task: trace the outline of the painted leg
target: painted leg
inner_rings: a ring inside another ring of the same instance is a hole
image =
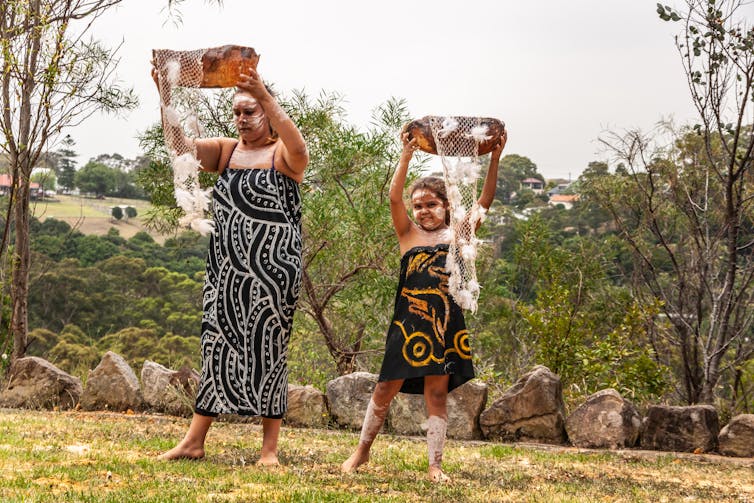
[[[370,449],[386,418],[391,401],[398,392],[404,380],[393,380],[395,381],[378,382],[368,405],[362,427],[358,446],[355,452],[342,464],[341,469],[342,473],[349,473],[356,470],[360,466],[368,462]]]
[[[425,376],[425,387],[424,391],[428,414],[426,435],[428,454],[428,474],[431,480],[437,482],[446,482],[450,481],[449,477],[442,472],[442,461],[447,429],[447,400],[449,375],[443,376]]]
[[[214,419],[213,417],[194,413],[188,431],[182,440],[175,447],[157,457],[161,460],[192,459],[201,459],[205,456],[204,445],[207,433]]]
[[[279,465],[277,454],[277,448],[282,419],[264,418],[262,419],[263,433],[263,440],[260,458],[256,465],[265,466],[275,466]]]

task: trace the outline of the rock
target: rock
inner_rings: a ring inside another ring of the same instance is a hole
[[[361,428],[366,410],[379,375],[363,372],[354,372],[329,381],[326,386],[326,393],[332,418],[338,425],[357,430]]]
[[[288,409],[284,417],[284,421],[288,424],[300,426],[317,428],[326,426],[329,421],[329,416],[327,406],[327,401],[325,395],[312,386],[301,386],[290,384],[288,386]]]
[[[719,447],[718,449],[721,454],[729,456],[746,457],[754,457],[754,414],[741,414],[732,418],[730,422],[721,430],[718,437]]]
[[[178,371],[171,370],[157,363],[146,360],[141,373],[142,391],[145,402],[156,411],[179,416],[190,416],[193,412],[196,393],[200,378],[199,373],[185,366]]]
[[[586,448],[607,448],[611,449],[632,447],[636,445],[641,431],[642,420],[640,415],[632,403],[626,400],[614,389],[605,389],[592,395],[567,418],[565,426],[569,439],[574,446]]]
[[[144,403],[138,379],[133,370],[122,357],[112,352],[108,351],[94,370],[89,374],[81,400],[81,407],[85,410],[112,410],[117,411],[138,410],[142,408]]]
[[[424,395],[398,393],[391,403],[388,413],[387,421],[390,430],[399,435],[423,435],[426,428],[421,428],[427,417]]]
[[[536,366],[522,377],[485,411],[480,415],[480,425],[483,435],[487,438],[508,441],[527,441],[558,444],[566,441],[566,435],[564,426],[565,416],[565,407],[563,402],[560,378],[544,366]]]
[[[483,437],[479,424],[480,416],[487,403],[488,393],[488,385],[479,381],[470,381],[453,390],[448,396],[448,437],[458,439],[479,439]]]
[[[655,405],[650,407],[645,418],[640,443],[643,448],[664,451],[697,452],[695,453],[715,451],[717,445],[717,438],[719,431],[719,422],[716,409],[712,405],[671,406]]]
[[[12,364],[8,373],[7,384],[0,393],[0,406],[12,408],[51,409],[57,408],[61,410],[73,408],[78,403],[83,390],[81,380],[68,374],[44,359],[32,356],[17,359]]]
[[[450,392],[448,396],[447,406],[448,420],[447,437],[461,439],[481,439],[481,431],[479,427],[479,417],[486,404],[488,391],[486,384],[475,381],[470,381]],[[425,430],[423,426],[427,416],[424,395],[419,395],[399,393],[392,402],[388,415],[388,422],[391,429],[396,433],[403,435],[423,435]]]

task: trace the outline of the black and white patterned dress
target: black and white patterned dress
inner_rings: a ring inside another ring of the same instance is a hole
[[[203,294],[202,353],[202,374],[195,407],[196,413],[212,416],[222,413],[271,417],[281,417],[287,408],[287,351],[293,317],[301,283],[301,202],[298,184],[274,168],[274,154],[270,169],[234,169],[227,167],[218,178],[214,188],[214,207],[215,229],[210,241]]]

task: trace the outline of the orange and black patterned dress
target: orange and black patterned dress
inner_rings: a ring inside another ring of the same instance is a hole
[[[461,385],[474,377],[474,373],[468,335],[462,310],[448,293],[448,273],[445,267],[448,245],[442,244],[430,247],[426,246],[412,248],[402,257],[400,278],[397,292],[393,319],[388,330],[385,353],[379,377],[380,381],[405,379],[400,391],[406,393],[423,394],[424,376],[449,374],[449,391]]]

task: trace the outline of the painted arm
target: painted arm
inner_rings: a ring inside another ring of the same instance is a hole
[[[302,176],[309,161],[309,155],[307,147],[301,132],[272,95],[268,91],[258,73],[254,69],[250,69],[241,74],[237,87],[242,90],[250,93],[257,101],[264,111],[269,120],[271,125],[277,132],[283,144],[282,156],[288,167],[295,175]]]

